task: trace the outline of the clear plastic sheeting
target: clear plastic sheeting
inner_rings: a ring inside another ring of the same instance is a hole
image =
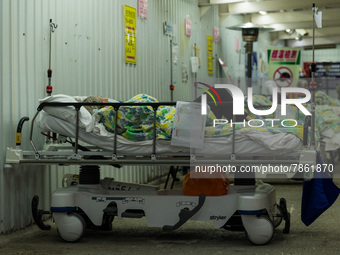
[[[206,115],[201,114],[201,103],[185,102],[177,102],[176,109],[176,113],[174,119],[174,126],[172,134],[171,145],[176,146],[180,146],[194,148],[202,148],[204,143],[204,139],[206,122]]]

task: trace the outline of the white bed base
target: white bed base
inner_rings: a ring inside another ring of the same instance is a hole
[[[263,184],[257,187],[251,186],[230,186],[228,194],[223,196],[207,197],[203,194],[199,196],[184,196],[181,190],[127,191],[109,191],[100,185],[80,185],[57,190],[52,196],[51,209],[59,234],[64,241],[71,242],[78,241],[83,235],[86,227],[91,227],[109,230],[112,228],[112,221],[114,217],[120,218],[140,218],[145,216],[148,227],[158,227],[166,231],[174,231],[189,220],[209,221],[213,223],[216,228],[223,228],[231,230],[244,230],[250,242],[257,245],[262,245],[267,243],[273,238],[274,230],[285,217],[286,223],[284,232],[289,233],[289,214],[286,209],[285,201],[281,200],[281,206],[276,205],[275,189],[271,185]]]

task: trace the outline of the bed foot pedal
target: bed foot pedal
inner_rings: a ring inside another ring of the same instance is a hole
[[[51,226],[49,225],[45,225],[42,220],[42,216],[45,214],[51,214],[51,212],[50,211],[46,211],[38,209],[39,201],[39,197],[36,195],[35,195],[32,200],[31,207],[32,211],[32,215],[35,222],[40,229],[45,230],[50,230],[51,228]]]
[[[163,231],[168,232],[178,229],[180,227],[186,222],[200,210],[203,205],[205,201],[206,195],[202,193],[199,197],[199,201],[197,206],[191,210],[189,210],[185,208],[180,211],[179,216],[180,219],[179,220],[176,224],[172,226],[168,225],[163,226]]]

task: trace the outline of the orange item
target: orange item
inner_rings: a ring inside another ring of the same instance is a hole
[[[220,178],[208,178],[210,177],[202,178],[190,178],[191,173],[188,173],[185,177],[183,183],[183,191],[184,195],[191,196],[198,196],[203,193],[207,196],[217,196],[226,195],[228,191],[229,184],[230,184],[229,180],[226,176],[221,174]],[[194,174],[197,176],[197,173]]]

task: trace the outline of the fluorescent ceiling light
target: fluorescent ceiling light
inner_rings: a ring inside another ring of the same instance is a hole
[[[296,31],[297,33],[302,35],[303,36],[308,35],[308,32],[304,29],[296,29]]]
[[[265,11],[260,11],[258,12],[262,15],[266,15],[268,13]]]
[[[288,34],[292,35],[295,31],[294,29],[287,29],[284,31]]]
[[[299,34],[299,35],[295,37],[296,42],[297,41],[301,41],[302,39],[303,38],[301,34]]]

